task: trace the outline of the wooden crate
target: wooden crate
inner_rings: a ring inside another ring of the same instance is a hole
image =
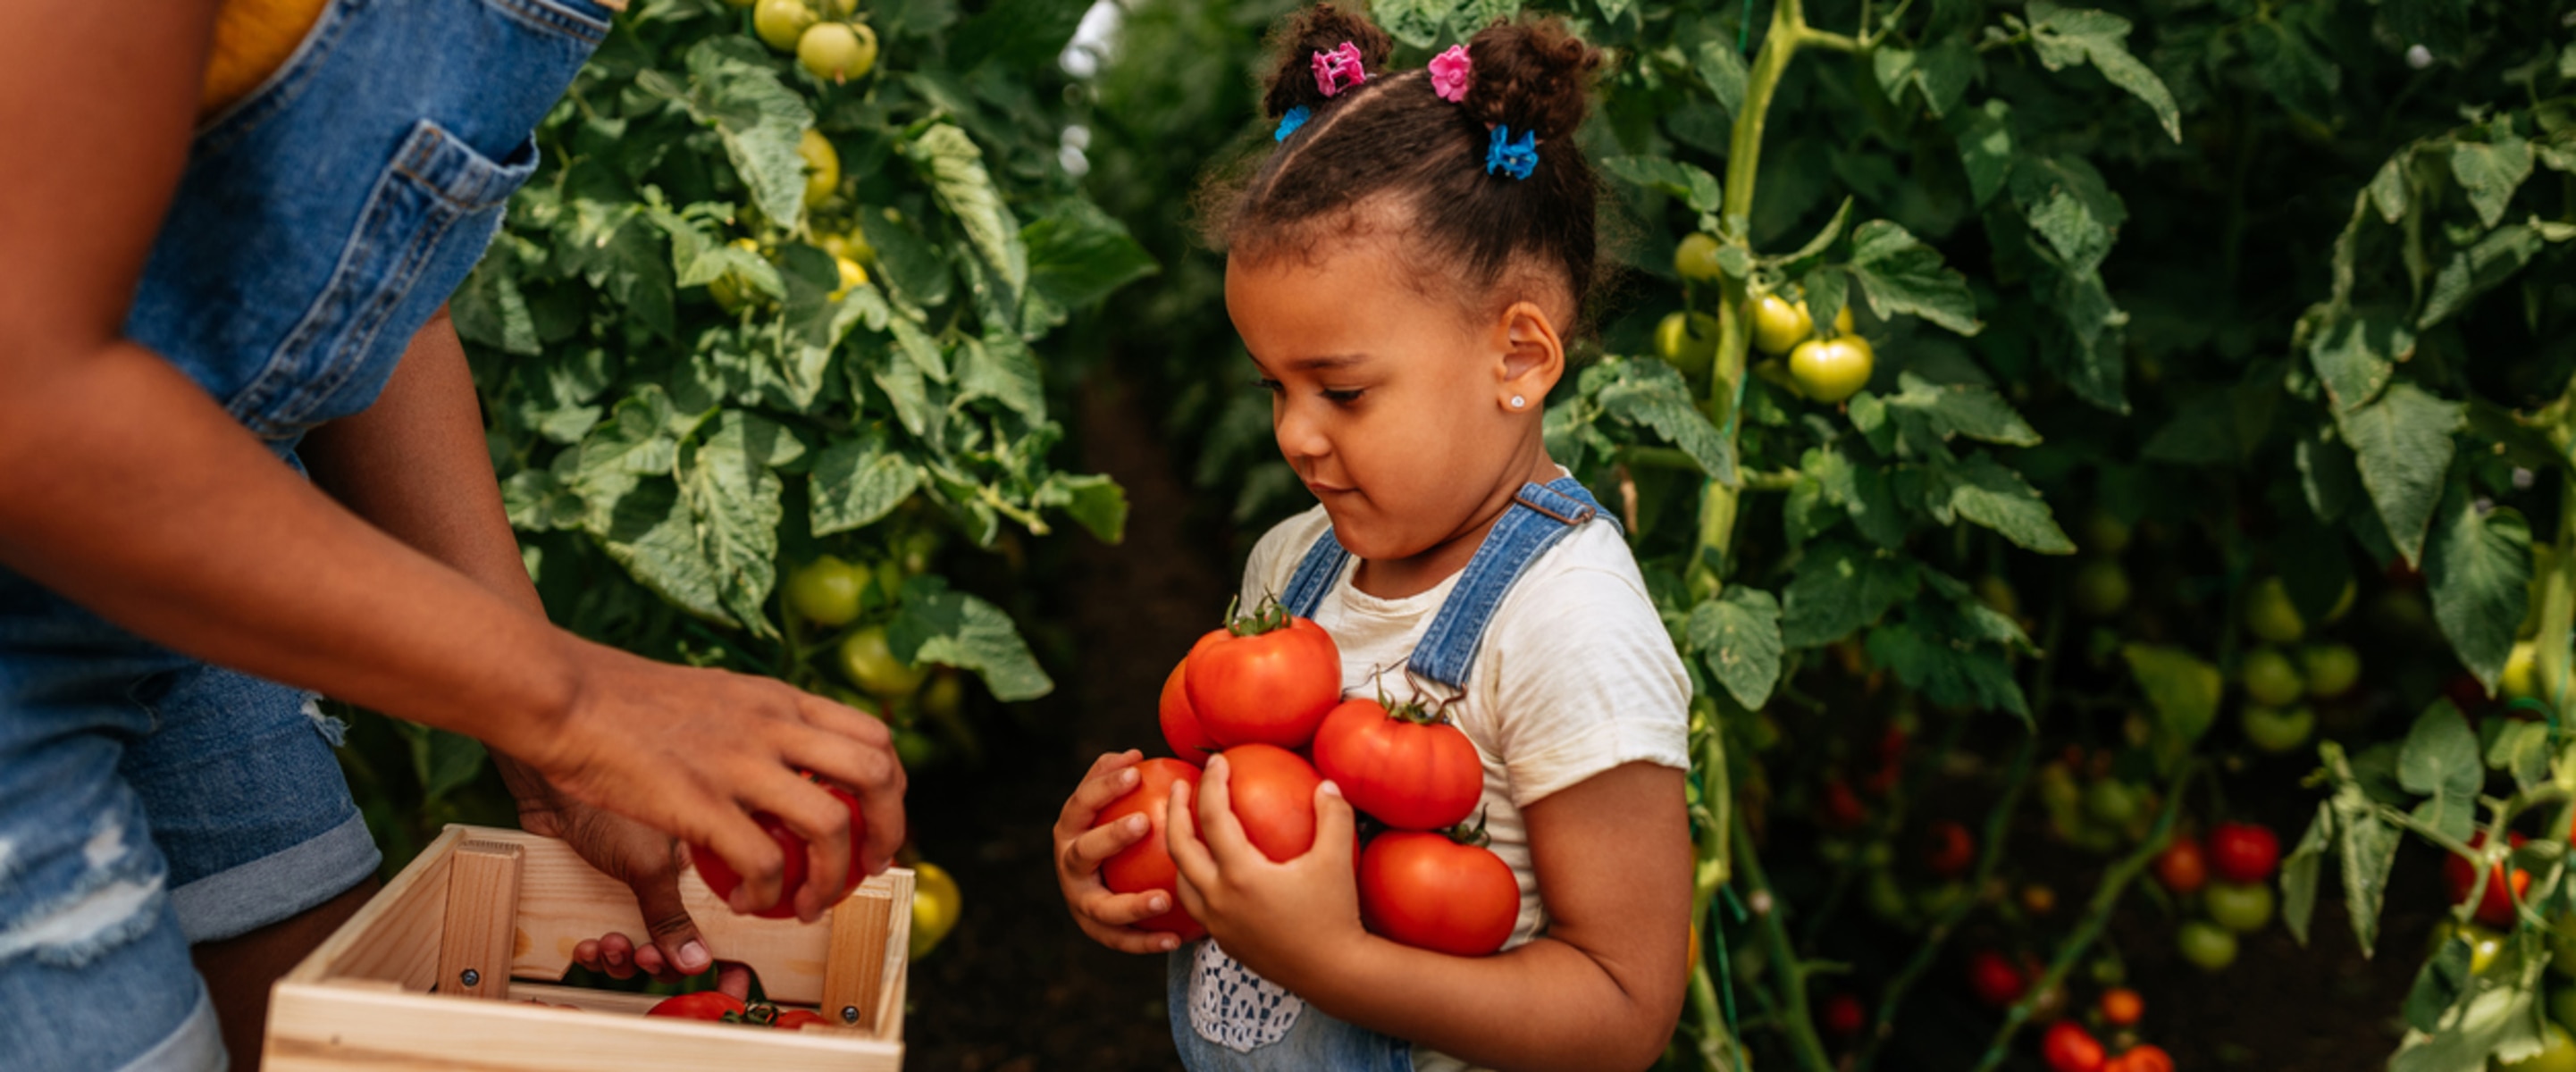
[[[327,941],[274,986],[264,1045],[265,1066],[275,1072],[462,1072],[564,1072],[746,1068],[862,1072],[899,1069],[914,875],[900,867],[870,880],[814,924],[736,916],[690,870],[680,880],[683,899],[710,946],[724,959],[750,963],[773,1003],[814,1008],[845,1026],[790,1031],[642,1016],[658,998],[560,986],[577,942],[614,931],[642,937],[647,931],[629,887],[595,870],[560,841],[510,830],[453,825]],[[578,1008],[540,1007],[525,999]]]

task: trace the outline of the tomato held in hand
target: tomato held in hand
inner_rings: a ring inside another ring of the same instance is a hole
[[[753,818],[780,848],[784,859],[779,898],[773,905],[750,913],[764,919],[795,918],[794,895],[807,879],[809,843],[772,813],[755,811]],[[839,896],[845,897],[865,879],[864,865],[857,851],[866,829],[862,811],[854,795],[842,787],[827,784],[823,787],[844,804],[849,814],[850,863]],[[729,864],[706,847],[693,845],[690,856],[701,876],[718,898],[728,900],[742,880]]]
[[[1370,931],[1406,945],[1461,956],[1484,956],[1499,950],[1509,938],[1518,918],[1520,903],[1518,883],[1509,866],[1480,843],[1462,843],[1444,832],[1392,831],[1370,841],[1361,857],[1358,884],[1363,920]],[[1483,840],[1480,832],[1469,837],[1476,842]]]
[[[1136,929],[1175,933],[1185,941],[1204,936],[1206,930],[1181,907],[1177,892],[1177,869],[1168,851],[1166,836],[1169,797],[1174,783],[1187,783],[1195,789],[1201,777],[1200,768],[1181,759],[1149,758],[1137,764],[1138,786],[1100,811],[1093,823],[1095,829],[1140,813],[1148,819],[1151,828],[1144,838],[1103,862],[1100,874],[1105,885],[1113,892],[1130,895],[1159,889],[1171,897],[1172,908],[1161,915],[1134,923]]]
[[[1227,768],[1227,794],[1232,811],[1250,841],[1275,863],[1302,857],[1313,846],[1316,822],[1313,799],[1323,779],[1311,764],[1291,751],[1267,744],[1246,744],[1227,749],[1223,754]]]
[[[2269,828],[2250,823],[2224,822],[2212,827],[2208,840],[2209,864],[2217,876],[2232,882],[2247,883],[2261,882],[2270,876],[2279,859],[2280,851],[2277,837]]]
[[[2475,913],[2476,920],[2491,927],[2508,928],[2513,926],[2516,916],[2515,904],[2527,890],[2531,880],[2529,872],[2516,868],[2512,869],[2508,891],[2507,864],[2499,862],[2491,870]],[[2476,879],[2476,867],[2469,861],[2455,854],[2446,856],[2443,862],[2443,872],[2450,902],[2456,904],[2465,902]],[[2485,840],[2484,830],[2474,834],[2468,844],[2472,849],[2483,848]],[[2509,837],[2509,847],[2519,847],[2526,840],[2520,833],[2511,833]]]
[[[1307,746],[1323,718],[1340,700],[1342,673],[1338,651],[1329,635],[1311,620],[1295,617],[1273,601],[1202,639],[1186,659],[1184,690],[1206,736],[1221,746],[1261,743],[1291,749]]]
[[[1159,722],[1167,743],[1177,757],[1192,764],[1203,766],[1215,744],[1207,737],[1190,705],[1184,681],[1188,663],[1186,658],[1173,668],[1162,689],[1158,705]]]
[[[664,1000],[651,1007],[645,1014],[649,1017],[663,1017],[724,1022],[729,1016],[738,1020],[746,1013],[746,1006],[741,1000],[723,992],[708,990],[679,995]]]
[[[2050,1026],[2042,1040],[2042,1053],[2044,1061],[2053,1072],[2101,1072],[2105,1059],[2105,1047],[2081,1025],[2071,1020],[2060,1020]]]
[[[1474,744],[1455,724],[1415,703],[1399,703],[1391,710],[1374,699],[1346,700],[1327,715],[1314,740],[1315,763],[1320,774],[1336,783],[1353,806],[1395,828],[1410,830],[1437,830],[1457,825],[1469,817],[1481,795],[1484,769]]]
[[[1971,954],[1968,963],[1968,981],[1972,992],[1982,1003],[1995,1008],[2008,1007],[2021,998],[2028,984],[2021,970],[2000,954],[1992,950],[1980,950]]]
[[[2187,835],[2177,835],[2155,862],[2154,869],[2159,880],[2175,895],[2187,895],[2200,890],[2207,880],[2207,864],[2201,842]]]

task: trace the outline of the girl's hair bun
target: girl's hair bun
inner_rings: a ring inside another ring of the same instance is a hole
[[[1478,122],[1508,126],[1515,132],[1535,131],[1541,142],[1563,138],[1579,128],[1589,111],[1589,83],[1604,59],[1599,51],[1574,36],[1560,18],[1501,20],[1474,35],[1468,44],[1473,79],[1463,104]]]
[[[1318,108],[1328,99],[1316,83],[1312,65],[1314,53],[1333,51],[1348,41],[1360,52],[1366,71],[1373,78],[1385,74],[1392,48],[1390,37],[1363,14],[1329,3],[1320,3],[1292,15],[1273,36],[1273,45],[1280,53],[1277,66],[1269,77],[1264,102],[1265,113],[1274,120],[1299,107]]]

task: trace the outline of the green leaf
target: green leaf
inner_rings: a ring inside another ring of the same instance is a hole
[[[777,527],[784,516],[780,498],[784,483],[773,468],[793,462],[805,449],[783,426],[745,412],[729,410],[717,415],[712,431],[693,452],[683,452],[678,485],[696,531],[701,557],[716,573],[720,599],[733,616],[758,636],[774,636],[764,608],[776,579]]]
[[[2338,409],[2348,409],[2370,402],[2391,379],[2395,364],[2413,356],[2416,336],[2402,319],[2383,310],[2339,317],[2310,340],[2309,359]]]
[[[2006,188],[2016,154],[2009,104],[1999,99],[1986,101],[1957,124],[1957,141],[1963,167],[1969,179],[1974,201],[1981,206],[1992,200],[1996,194]]]
[[[2072,554],[2077,549],[2056,522],[2044,499],[2017,473],[1981,451],[1960,463],[1935,463],[1926,490],[1927,500],[1946,503],[1946,510],[1964,519],[1989,528],[2023,548],[2045,554]]]
[[[1781,257],[1765,259],[1776,263],[1793,266],[1822,255],[1843,235],[1854,201],[1852,197],[1846,197],[1834,215],[1806,244],[1796,251]],[[1834,315],[1822,312],[1815,318],[1820,322],[1831,322]]]
[[[1919,691],[1936,703],[2007,711],[2027,724],[2031,717],[2026,701],[2003,654],[1992,647],[1964,645],[1910,621],[1882,624],[1870,630],[1866,647],[1873,660],[1894,670],[1902,684]]]
[[[2512,133],[2511,117],[2500,117],[2486,130],[2490,141],[2453,141],[2449,157],[2451,171],[2483,223],[2490,229],[2500,224],[2515,191],[2529,177],[2535,162],[2530,143]]]
[[[2552,755],[2549,726],[2541,722],[2504,722],[2486,753],[2486,762],[2490,768],[2507,772],[2513,777],[2519,790],[2527,792],[2549,780]]]
[[[2117,231],[2127,220],[2126,205],[2091,164],[2078,157],[2027,157],[2017,162],[2009,181],[2015,203],[2021,206],[2030,226],[2062,261],[2062,271],[2072,277],[2087,277],[2096,271],[2111,249]]]
[[[1729,586],[1718,599],[1700,603],[1693,608],[1688,627],[1689,644],[1738,703],[1748,710],[1758,710],[1767,702],[1779,678],[1783,644],[1779,624],[1781,607],[1770,593],[1742,586]]]
[[[920,575],[907,580],[898,614],[888,626],[888,644],[896,658],[904,662],[945,665],[978,672],[996,699],[1011,703],[1038,698],[1052,691],[1054,683],[1035,660],[1008,615],[979,597],[949,590],[945,581],[935,575]]]
[[[2331,802],[2320,802],[2316,816],[2289,855],[2281,862],[2281,916],[2283,923],[2303,948],[2307,946],[2323,860],[2333,844],[2335,813]]]
[[[954,288],[954,275],[946,252],[928,242],[909,224],[887,212],[861,212],[858,221],[864,236],[877,253],[875,277],[888,284],[896,296],[917,308],[932,308],[948,301]]]
[[[2443,495],[2426,549],[2424,569],[2434,615],[2461,661],[2492,692],[2496,687],[2524,612],[2532,570],[2531,533],[2522,515],[2510,508],[2481,509],[2472,499],[2465,479],[2452,481]]]
[[[557,474],[546,470],[529,469],[513,473],[502,485],[505,512],[514,528],[529,533],[579,528],[584,509],[581,499]]]
[[[2180,143],[2179,110],[2171,92],[2153,72],[2128,52],[2125,42],[2132,24],[2121,16],[2098,10],[2059,7],[2044,0],[2035,0],[2028,7],[2033,47],[2046,67],[2053,71],[2088,60],[2112,83],[2148,105],[2171,140]]]
[[[2354,449],[2361,478],[2393,543],[2412,564],[2421,559],[2428,526],[2443,489],[2444,474],[2448,471],[2455,447],[2453,435],[2463,424],[2463,405],[2430,395],[2411,383],[2398,382],[2373,403],[2337,413],[2342,438]]]
[[[804,164],[799,148],[803,133],[813,125],[813,115],[802,96],[779,82],[776,68],[759,43],[742,36],[726,35],[707,38],[689,50],[685,61],[691,78],[687,107],[699,121],[715,126],[730,161],[752,191],[754,203],[765,216],[785,227],[803,220]]]
[[[1890,490],[1885,472],[1878,467],[1854,465],[1840,450],[1827,447],[1808,450],[1801,464],[1802,476],[1815,481],[1822,500],[1843,508],[1863,535],[1882,548],[1895,549],[1903,543],[1906,521]]]
[[[2331,120],[2340,80],[2340,68],[2316,50],[2296,25],[2277,19],[2256,20],[2242,36],[2258,78],[2283,105],[2321,124]]]
[[[938,196],[939,200],[965,233],[971,248],[996,272],[1014,295],[1028,284],[1029,267],[1027,250],[1018,240],[1018,228],[985,167],[982,150],[958,127],[942,122],[931,127],[906,147],[906,153]]]
[[[1055,474],[1049,478],[1036,497],[1039,505],[1062,509],[1101,541],[1114,544],[1122,541],[1129,508],[1124,489],[1107,475],[1086,475]]]
[[[437,803],[474,781],[483,769],[488,753],[484,744],[476,738],[401,720],[392,720],[392,724],[406,740],[414,774],[421,789],[423,806]]]
[[[1730,485],[1737,480],[1734,458],[1724,439],[1694,405],[1691,392],[1682,375],[1663,362],[1654,360],[1621,360],[1616,365],[1618,379],[1600,391],[1597,399],[1604,412],[1622,421],[1648,428],[1692,457],[1705,473]]]
[[[1692,54],[1697,73],[1730,115],[1741,115],[1749,74],[1744,58],[1731,41],[1721,34],[1701,41]]]
[[[1912,598],[1921,585],[1912,561],[1829,540],[1810,548],[1783,594],[1783,643],[1792,648],[1815,647],[1841,639],[1874,622],[1900,601]]]
[[[1601,168],[1613,176],[1636,185],[1659,190],[1683,200],[1695,213],[1716,212],[1722,203],[1722,191],[1716,178],[1700,167],[1660,157],[1642,156],[1619,156],[1601,160]]]
[[[2216,668],[2184,648],[2133,643],[2122,646],[2121,654],[2156,715],[2153,743],[2160,765],[2168,769],[2185,757],[2214,722],[2223,690],[2223,678]]]
[[[2498,228],[2476,243],[2454,253],[2436,276],[2433,288],[2417,321],[2418,328],[2429,328],[2444,321],[2466,308],[2470,301],[2515,275],[2545,248],[2546,237],[2538,227],[2517,223]]]
[[[1029,281],[1032,288],[1066,310],[1086,309],[1122,286],[1160,271],[1155,259],[1135,241],[1124,224],[1087,201],[1069,201],[1022,228],[1021,237],[1029,256]]]
[[[489,255],[478,264],[449,302],[452,322],[460,339],[514,354],[532,356],[543,352],[526,301],[509,267],[510,257]]]
[[[810,525],[813,536],[822,537],[869,526],[889,514],[920,487],[923,475],[919,464],[891,448],[882,433],[835,442],[818,454],[811,471]]]
[[[1932,384],[1909,372],[1899,375],[1900,392],[1883,400],[1897,419],[1920,421],[1919,428],[1935,440],[1946,441],[1957,435],[1989,443],[2026,447],[2040,444],[2041,437],[2000,394],[1988,387],[1964,384],[1943,386]]]
[[[1976,303],[1961,272],[1945,267],[1938,252],[1922,244],[1901,226],[1883,219],[1862,223],[1854,232],[1849,270],[1867,294],[1872,312],[1885,320],[1900,312],[1916,315],[1962,335],[1974,335],[1984,326],[1976,319]]]
[[[876,373],[875,381],[887,394],[902,425],[915,436],[937,443],[937,431],[945,421],[945,401],[932,399],[928,382],[946,382],[949,375],[938,344],[908,320],[897,318],[890,323],[896,342],[884,366]]]
[[[2321,521],[2332,523],[2345,517],[2352,503],[2362,493],[2354,456],[2329,427],[2321,427],[2312,433],[2301,437],[2295,449],[2295,463],[2301,475],[2303,493],[2312,510]]]
[[[1015,68],[1027,69],[1042,63],[1051,64],[1070,42],[1090,5],[1089,0],[997,0],[957,27],[950,39],[949,58],[955,70],[963,72],[990,60]]]
[[[738,624],[724,604],[721,581],[712,565],[704,558],[692,516],[682,503],[676,483],[667,477],[629,478],[623,490],[610,496],[585,491],[585,525],[607,554],[648,590],[693,615],[726,625]]]
[[[959,346],[957,376],[960,400],[981,397],[995,399],[1034,423],[1045,419],[1046,401],[1041,374],[1035,356],[1014,331],[990,331],[982,340],[967,339]]]
[[[2401,842],[2401,832],[2380,818],[2371,799],[2358,788],[2346,787],[2329,800],[2336,815],[2336,833],[2340,842],[2341,870],[2339,876],[2357,943],[2368,956],[2373,950],[2386,893],[2387,880]]]

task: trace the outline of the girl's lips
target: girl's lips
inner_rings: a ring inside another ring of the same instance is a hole
[[[1347,493],[1353,490],[1352,488],[1314,482],[1307,482],[1306,485],[1310,491],[1320,497],[1327,494]]]

